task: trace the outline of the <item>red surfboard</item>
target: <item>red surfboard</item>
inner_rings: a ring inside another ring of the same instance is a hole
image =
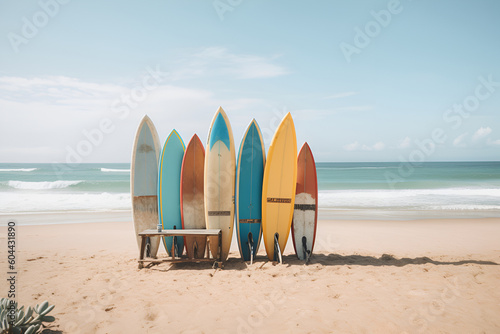
[[[195,134],[191,139],[185,151],[182,163],[181,170],[180,198],[182,229],[206,229],[204,206],[204,170],[205,150],[198,136]],[[206,237],[197,237],[187,236],[183,238],[186,246],[187,254],[189,258],[203,258],[205,253],[206,243]]]
[[[316,234],[317,224],[318,202],[318,188],[316,168],[313,155],[308,144],[306,142],[300,150],[297,161],[297,176],[294,212],[292,224],[292,239],[295,252],[299,259],[308,261],[313,251]]]

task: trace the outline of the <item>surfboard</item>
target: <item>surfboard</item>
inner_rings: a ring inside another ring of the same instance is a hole
[[[294,212],[292,226],[292,240],[296,254],[299,259],[308,261],[314,247],[317,225],[318,201],[318,189],[316,169],[314,158],[312,153],[308,144],[304,143],[299,153],[297,161],[297,176]]]
[[[285,249],[291,226],[294,208],[297,171],[297,149],[295,128],[291,114],[289,112],[282,120],[274,135],[270,146],[264,171],[262,195],[262,222],[264,242],[266,250],[269,260],[274,261],[275,257],[281,259],[282,253]],[[275,242],[276,237],[278,242]],[[275,251],[275,248],[280,248]]]
[[[165,142],[160,157],[158,172],[158,210],[159,222],[164,229],[181,229],[182,225],[180,205],[180,189],[181,169],[185,148],[182,139],[175,129],[170,134]],[[172,257],[172,249],[175,256],[181,256],[183,252],[184,244],[183,238],[173,237],[163,237],[163,243],[168,254]],[[174,240],[177,247],[173,248]]]
[[[238,244],[241,256],[244,261],[253,261],[258,251],[262,234],[261,218],[262,216],[262,184],[265,162],[265,147],[260,129],[255,119],[253,119],[247,129],[243,137],[239,150],[236,174],[236,186],[235,199],[236,221]]]
[[[131,162],[131,178],[130,182],[131,188],[132,211],[135,233],[138,247],[140,250],[141,239],[137,234],[147,229],[155,229],[158,221],[158,205],[157,194],[158,172],[158,161],[160,149],[160,143],[156,128],[149,117],[146,114],[142,119],[137,129],[133,146]],[[160,238],[150,238],[150,244],[149,255],[155,258],[159,247]]]
[[[180,199],[182,226],[185,229],[206,229],[204,206],[204,164],[205,154],[204,147],[198,136],[194,134],[187,146],[182,163],[181,172]],[[197,237],[187,236],[183,239],[186,246],[186,251],[189,258],[203,258],[205,253],[206,241],[206,237]]]
[[[232,238],[234,219],[235,164],[235,151],[233,135],[229,120],[223,109],[219,107],[212,121],[207,141],[205,159],[204,196],[206,225],[208,229],[222,229],[222,261],[226,260],[228,256]],[[217,251],[218,245],[215,237],[210,237],[210,249],[213,256],[217,258]]]

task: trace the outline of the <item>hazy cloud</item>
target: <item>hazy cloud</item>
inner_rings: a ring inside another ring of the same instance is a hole
[[[397,147],[401,149],[403,149],[407,148],[411,146],[411,141],[410,137],[407,136],[407,137],[402,140]]]
[[[468,136],[468,132],[467,132],[465,133],[464,133],[455,138],[453,142],[453,146],[458,147],[462,147],[462,148],[467,146],[465,142],[466,137]]]
[[[386,146],[384,142],[380,141],[372,145],[361,144],[357,141],[354,142],[343,146],[344,151],[379,151],[384,150]]]
[[[481,127],[476,131],[472,137],[473,142],[474,141],[477,141],[486,137],[490,134],[491,134],[492,130],[490,127]]]
[[[343,148],[346,151],[357,151],[360,147],[360,145],[358,141],[357,141],[350,144],[344,145]]]
[[[229,52],[226,48],[218,47],[210,47],[195,53],[189,54],[184,56],[177,69],[173,70],[172,73],[174,79],[183,79],[207,76],[229,76],[233,78],[245,79],[268,78],[285,75],[290,72],[282,66],[275,64],[273,61],[276,57],[265,57],[247,54],[237,54]]]
[[[336,99],[348,97],[353,96],[358,94],[358,92],[340,92],[342,93],[338,93],[325,97],[323,98],[325,99]]]
[[[492,139],[488,140],[488,145],[495,146],[500,146],[500,139],[494,140],[490,140]]]
[[[371,149],[376,151],[380,151],[384,149],[385,149],[386,146],[385,143],[381,142],[378,142],[374,144],[371,148]]]

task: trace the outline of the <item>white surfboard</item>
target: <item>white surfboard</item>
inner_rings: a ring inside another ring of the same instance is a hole
[[[205,216],[207,229],[222,229],[222,260],[225,261],[228,256],[232,238],[234,221],[234,202],[235,180],[235,150],[232,130],[226,114],[220,106],[213,119],[208,137],[205,158],[204,196],[205,200]],[[213,256],[217,258],[217,244],[215,238],[210,237],[210,248]]]
[[[158,161],[160,149],[160,144],[158,135],[155,127],[150,118],[146,114],[141,121],[137,130],[132,152],[131,167],[131,187],[132,209],[135,233],[139,250],[140,248],[141,239],[137,234],[147,229],[155,229],[158,223],[158,207],[157,194],[158,172]],[[160,238],[151,238],[149,252],[151,257],[156,257],[159,246]]]

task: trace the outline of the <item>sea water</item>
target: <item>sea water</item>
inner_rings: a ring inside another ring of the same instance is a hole
[[[322,219],[386,219],[455,218],[500,217],[500,162],[429,162],[414,166],[397,163],[330,163],[318,162],[317,169],[319,192],[319,214]],[[6,225],[5,219],[17,219],[19,223],[48,223],[47,219],[56,222],[131,220],[130,173],[130,163],[110,164],[84,164],[59,166],[51,164],[2,164],[0,166],[0,209],[1,225]],[[58,219],[57,215],[65,215]]]
[[[21,224],[88,222],[93,221],[118,221],[131,220],[130,173],[130,164],[85,164],[69,165],[47,164],[8,164],[2,163],[0,167],[0,217],[4,217],[0,224],[5,225],[5,219],[16,220]]]
[[[500,162],[429,162],[416,165],[397,163],[317,163],[320,215],[324,218],[363,219],[369,218],[376,219],[458,218],[500,217]]]

